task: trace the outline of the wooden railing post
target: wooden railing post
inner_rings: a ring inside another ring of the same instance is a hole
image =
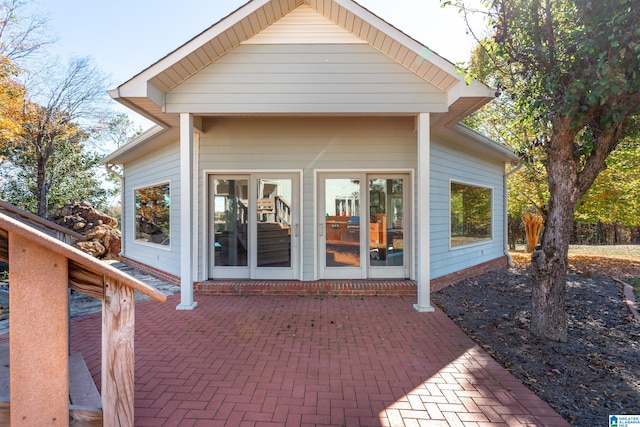
[[[134,289],[161,302],[166,302],[166,294],[135,279],[108,265],[0,212],[0,261],[10,263],[11,279],[10,305],[11,309],[10,358],[10,426],[68,426],[73,415],[73,422],[97,422],[101,417],[105,426],[134,426]],[[68,287],[103,301],[102,344],[102,412],[89,408],[77,408],[72,405],[70,410],[68,337]],[[8,424],[3,411],[7,405],[0,405],[0,425]]]
[[[102,316],[102,394],[103,422],[105,426],[134,426],[134,334],[135,326],[134,303],[134,290],[110,278],[105,277]]]
[[[9,236],[9,256],[11,268],[10,284],[11,288],[10,297],[11,316],[10,335],[10,391],[11,401],[10,418],[11,426],[69,426],[68,317],[68,264],[66,256],[50,251],[32,240],[10,231]]]

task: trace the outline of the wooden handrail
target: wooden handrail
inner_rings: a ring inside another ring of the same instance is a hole
[[[49,250],[65,257],[74,262],[74,268],[84,270],[90,274],[107,277],[124,285],[142,293],[160,302],[166,302],[166,295],[154,288],[141,282],[134,278],[83,252],[48,235],[38,231],[4,214],[0,213],[0,230],[4,230],[5,233],[0,232],[0,240],[5,240],[4,245],[6,247],[7,232],[14,232],[29,240],[44,247]],[[90,296],[94,297],[98,294],[103,294],[102,290],[93,289]],[[4,250],[0,248],[0,260],[8,262],[8,256],[4,259]],[[90,287],[100,286],[95,281],[87,284]],[[80,289],[76,289],[82,292],[89,294]]]
[[[45,233],[0,212],[0,260],[10,262],[10,304],[11,308],[10,359],[10,393],[11,397],[10,424],[17,427],[42,425],[67,425],[69,416],[68,287],[102,300],[102,413],[93,414],[106,426],[132,426],[134,422],[134,311],[135,305],[134,290],[161,302],[166,302],[166,296],[161,292]]]
[[[4,210],[8,213],[23,218],[28,221],[35,223],[45,228],[54,232],[66,235],[78,241],[83,241],[87,238],[81,234],[45,219],[32,213],[21,209],[5,201],[0,200],[0,211]]]

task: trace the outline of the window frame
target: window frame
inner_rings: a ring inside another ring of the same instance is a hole
[[[493,242],[494,238],[495,226],[494,222],[495,216],[495,201],[494,197],[495,193],[495,187],[488,185],[484,185],[476,183],[472,183],[456,179],[449,179],[448,194],[448,225],[449,247],[450,250],[455,250],[467,248],[480,245],[485,245]],[[490,192],[490,218],[489,222],[490,230],[488,237],[472,241],[473,242],[455,244],[453,243],[452,224],[452,216],[453,212],[452,201],[452,184],[464,185],[463,186],[485,189]]]
[[[138,186],[133,188],[133,242],[140,245],[164,250],[171,251],[172,239],[171,231],[172,227],[172,214],[171,210],[172,200],[172,184],[171,180],[164,180],[149,184]],[[169,244],[165,245],[143,240],[138,238],[138,225],[137,221],[138,209],[136,198],[138,191],[162,186],[164,185],[168,185],[168,196],[169,204],[168,208],[169,220],[169,230],[168,234],[169,240]]]

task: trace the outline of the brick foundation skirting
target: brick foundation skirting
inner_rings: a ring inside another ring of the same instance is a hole
[[[431,280],[430,286],[432,294],[446,287],[466,279],[481,275],[490,271],[505,269],[509,268],[507,256],[504,256],[487,262],[443,276]]]
[[[417,296],[417,289],[416,282],[411,280],[329,280],[309,281],[284,281],[244,280],[211,280],[195,284],[194,293],[201,295],[271,295],[320,296]]]
[[[264,295],[331,296],[417,296],[417,286],[414,280],[372,280],[329,280],[307,281],[279,280],[210,280],[194,283],[194,294],[199,295]],[[504,256],[499,258],[450,274],[431,280],[431,293],[436,292],[459,281],[495,270],[508,268],[508,257]],[[176,286],[180,286],[180,277],[176,276],[126,257],[120,257],[123,263]]]

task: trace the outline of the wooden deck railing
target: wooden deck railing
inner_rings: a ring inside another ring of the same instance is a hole
[[[138,291],[160,302],[166,302],[166,296],[159,291],[20,221],[0,212],[0,261],[8,262],[10,267],[10,426],[60,425],[68,426],[70,422],[74,425],[134,426],[134,291]],[[84,408],[80,411],[72,411],[70,420],[68,350],[68,288],[102,300],[102,413],[98,409]]]
[[[40,231],[66,243],[72,244],[78,241],[82,241],[86,239],[83,235],[74,231],[47,220],[30,212],[22,210],[7,202],[0,200],[0,212],[6,215],[32,227]]]

